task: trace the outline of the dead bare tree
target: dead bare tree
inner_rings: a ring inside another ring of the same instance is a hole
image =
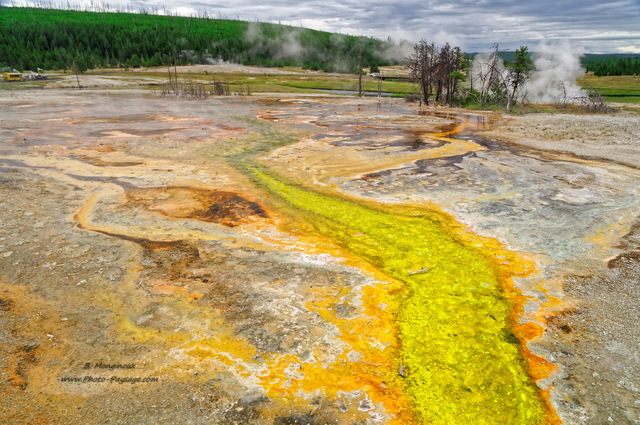
[[[362,97],[363,93],[363,80],[362,59],[362,51],[360,50],[358,54],[358,97]]]
[[[558,92],[560,93],[554,105],[557,109],[566,109],[568,100],[567,97],[567,93],[566,88],[564,82],[560,81],[558,84]]]
[[[435,69],[437,60],[436,55],[436,47],[434,43],[429,43],[425,40],[422,40],[414,46],[414,51],[407,59],[407,65],[411,72],[411,76],[414,82],[418,84],[420,88],[420,102],[428,104],[430,95],[433,90]]]
[[[171,62],[171,58],[173,56],[174,68],[175,71],[173,77],[172,74],[171,67],[171,63],[168,64],[167,66],[168,76],[168,84],[171,88],[174,94],[174,95],[178,95],[178,79],[177,68],[175,64],[176,58],[176,56],[170,54],[170,62]]]
[[[601,112],[608,113],[613,111],[614,109],[605,102],[604,98],[596,88],[590,85],[587,85],[586,88],[588,94],[582,100],[582,106],[589,111],[594,112]]]
[[[459,47],[452,48],[447,42],[442,46],[437,46],[433,43],[428,43],[423,40],[415,45],[413,54],[407,58],[407,65],[412,71],[412,79],[420,86],[421,100],[428,104],[430,96],[434,95],[435,101],[450,104],[457,97],[458,82],[465,79],[463,71],[464,67],[464,57]]]
[[[203,100],[209,97],[209,93],[206,89],[204,83],[191,80],[186,82],[181,85],[180,89],[180,93],[181,97],[193,99],[199,99]]]
[[[222,96],[231,94],[230,93],[229,84],[215,79],[215,76],[212,81],[213,85],[212,94],[218,96]]]
[[[528,55],[527,47],[522,46],[515,53],[515,61],[506,65],[500,56],[499,46],[495,43],[489,55],[479,55],[473,62],[471,79],[475,82],[478,93],[478,100],[481,106],[486,108],[489,104],[503,106],[509,113],[516,104],[522,100],[527,93],[523,93],[530,73],[533,68],[532,62]]]
[[[79,76],[79,75],[82,71],[81,72],[81,68],[79,65],[76,61],[73,61],[71,67],[71,71],[76,77],[77,85],[79,90],[82,88],[80,83]]]
[[[472,72],[472,78],[476,83],[476,87],[479,94],[479,102],[482,107],[486,107],[489,104],[501,104],[506,98],[506,72],[503,61],[499,54],[499,49],[498,44],[494,44],[491,52],[487,55],[481,55],[474,60]]]

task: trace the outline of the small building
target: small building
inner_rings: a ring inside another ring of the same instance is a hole
[[[4,81],[22,81],[22,74],[18,72],[6,72],[1,74]]]

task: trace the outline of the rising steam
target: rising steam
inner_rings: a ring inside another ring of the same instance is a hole
[[[249,53],[254,54],[258,51],[269,51],[275,59],[298,59],[304,56],[305,50],[300,41],[300,37],[301,31],[294,28],[289,28],[281,35],[275,38],[266,36],[263,32],[260,23],[254,22],[250,22],[244,35],[247,41],[253,44],[253,47]]]
[[[520,86],[517,93],[513,94],[513,100],[520,101],[527,100],[540,103],[566,103],[583,101],[588,94],[577,85],[577,79],[583,76],[585,71],[580,62],[580,58],[584,53],[583,49],[572,47],[568,41],[549,43],[544,42],[538,45],[533,53],[532,58],[534,68],[525,84]],[[497,52],[483,53],[476,55],[471,67],[472,80],[475,87],[481,92],[484,97],[497,96],[496,91],[500,87],[508,91],[512,86],[512,75]]]
[[[580,58],[584,53],[583,49],[572,47],[568,41],[556,43],[542,43],[537,47],[533,56],[534,70],[526,86],[526,94],[528,99],[533,102],[548,103],[561,101],[574,102],[587,95],[577,84],[577,79],[583,76],[585,71],[580,62]]]

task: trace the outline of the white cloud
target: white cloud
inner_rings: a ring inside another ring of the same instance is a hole
[[[640,47],[633,45],[634,46],[629,45],[631,46],[625,46],[617,47],[616,50],[622,53],[629,53],[636,54],[640,54]]]
[[[429,40],[434,42],[438,45],[443,45],[448,42],[451,46],[455,46],[459,47],[464,50],[466,49],[465,43],[463,41],[461,36],[457,34],[452,34],[448,32],[444,31],[439,31]]]

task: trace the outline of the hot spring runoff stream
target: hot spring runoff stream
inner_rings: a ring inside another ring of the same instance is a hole
[[[541,392],[533,382],[528,365],[539,371],[545,361],[532,355],[522,344],[527,330],[518,329],[518,314],[522,308],[522,298],[511,282],[513,275],[526,275],[530,266],[494,241],[469,234],[450,216],[435,208],[383,204],[319,191],[293,183],[250,160],[238,160],[235,165],[253,178],[257,185],[269,191],[290,213],[311,224],[315,230],[366,261],[405,286],[396,292],[398,310],[396,318],[399,335],[399,358],[391,362],[395,369],[377,372],[388,375],[385,380],[401,380],[400,385],[412,401],[421,422],[430,424],[481,423],[529,424],[554,423],[553,415]],[[474,129],[469,117],[449,115],[449,119],[460,122],[450,130],[422,136],[457,147],[456,155],[463,155],[481,147],[468,140],[453,139],[457,133]],[[442,157],[451,156],[450,147],[443,149]],[[363,329],[360,338],[366,339],[367,330]],[[459,150],[461,145],[471,148],[465,152]]]
[[[257,425],[555,424],[586,411],[619,418],[607,409],[633,397],[634,386],[625,381],[634,356],[598,352],[610,347],[624,354],[624,338],[605,344],[612,335],[633,336],[631,332],[601,333],[589,323],[605,323],[609,311],[620,317],[633,291],[610,293],[616,282],[634,283],[634,229],[640,203],[639,172],[627,165],[553,151],[536,150],[480,136],[496,118],[490,113],[416,107],[401,100],[315,95],[228,97],[203,100],[167,99],[142,91],[52,90],[6,93],[0,141],[0,220],[0,371],[7,382],[1,396],[9,423],[87,424],[87,417],[113,424],[198,423]],[[579,280],[600,297],[587,299],[589,308],[567,313],[560,284]],[[611,277],[608,286],[599,289],[597,276]],[[578,314],[600,314],[605,318],[586,320]],[[596,382],[592,370],[607,378]],[[618,293],[620,300],[602,304]]]

